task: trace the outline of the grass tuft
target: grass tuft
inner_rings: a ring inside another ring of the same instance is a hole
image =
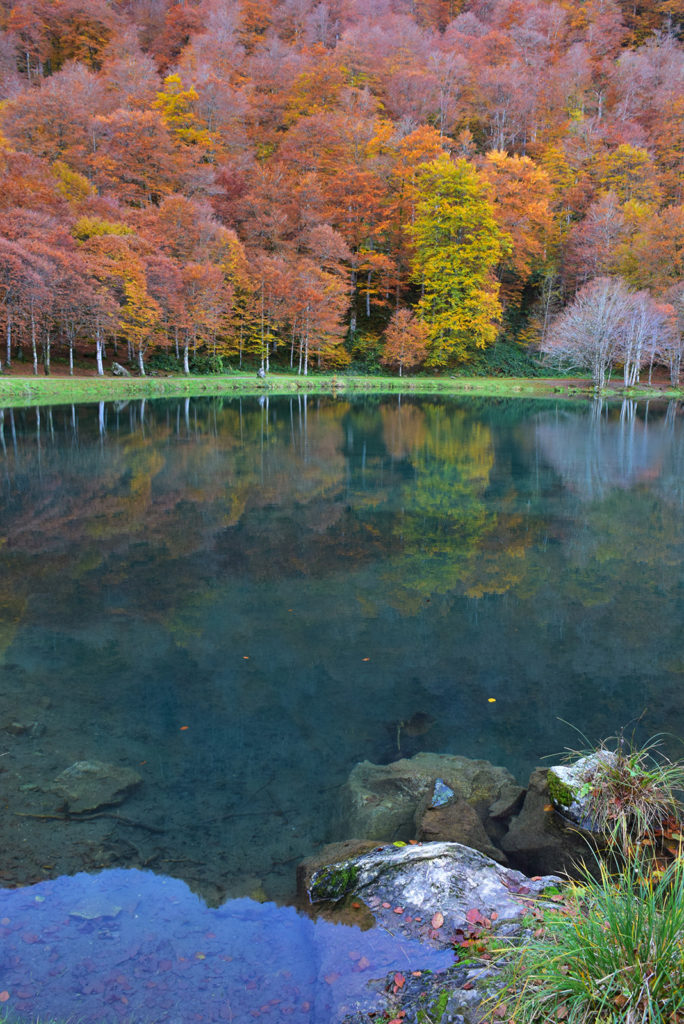
[[[684,860],[678,856],[663,873],[649,870],[653,865],[638,858],[627,860],[615,875],[602,863],[598,879],[589,874],[568,887],[563,905],[544,911],[543,924],[532,940],[517,949],[507,962],[504,998],[494,1010],[493,1016],[521,1024],[542,1024],[561,1021],[580,1024],[684,1024]]]

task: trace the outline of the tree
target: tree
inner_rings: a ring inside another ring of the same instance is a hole
[[[419,314],[427,326],[429,350],[428,365],[440,367],[466,360],[495,340],[501,308],[498,298],[499,286],[492,273],[508,247],[508,239],[498,227],[489,198],[489,187],[473,166],[463,159],[453,162],[446,154],[421,167],[416,188],[417,192],[415,222],[408,228],[413,244],[413,277],[421,285],[422,296],[418,304]]]
[[[621,278],[600,277],[586,284],[552,325],[542,348],[547,355],[571,368],[590,370],[594,384],[599,390],[603,388],[613,366],[617,363],[623,363],[625,385],[638,382],[640,368],[655,349],[658,338],[668,327],[665,313],[645,291],[632,293]]]
[[[427,353],[427,329],[424,323],[416,319],[412,311],[404,308],[395,311],[390,321],[385,334],[385,344],[380,360],[383,365],[394,368],[398,368],[399,376],[403,376],[403,368],[412,368],[425,360]]]

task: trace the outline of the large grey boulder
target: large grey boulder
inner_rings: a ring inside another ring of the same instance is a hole
[[[498,825],[512,814],[520,803],[524,791],[508,771],[485,760],[473,760],[460,756],[422,752],[409,759],[402,759],[387,765],[376,765],[367,761],[356,764],[342,793],[342,806],[339,834],[384,841],[407,840],[415,837],[417,809],[433,791],[435,780],[439,779],[459,797],[474,809],[489,834],[506,831]]]
[[[554,876],[538,877],[533,880],[516,871],[509,870],[477,851],[457,843],[428,843],[403,846],[389,845],[325,867],[313,874],[308,889],[310,901],[338,900],[347,895],[357,896],[370,908],[378,924],[393,933],[401,933],[438,946],[453,943],[454,936],[471,934],[474,928],[493,928],[509,935],[520,929],[520,922],[527,910],[530,899],[558,881]]]
[[[141,784],[143,778],[132,769],[97,761],[79,761],[67,768],[56,777],[49,790],[62,798],[66,811],[73,813],[82,813],[96,810],[101,807],[120,804],[129,794]]]

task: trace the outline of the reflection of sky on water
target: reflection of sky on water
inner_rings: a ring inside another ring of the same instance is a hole
[[[186,1023],[194,1021],[332,1024],[360,1004],[369,1009],[378,998],[368,986],[371,979],[382,979],[389,971],[419,968],[443,969],[453,961],[450,952],[424,949],[419,943],[394,937],[379,928],[363,932],[359,928],[312,920],[293,909],[239,898],[211,910],[181,881],[136,870],[115,869],[95,875],[77,874],[18,890],[0,890],[0,990],[10,993],[4,1008],[12,1019],[40,1017],[94,1022]]]

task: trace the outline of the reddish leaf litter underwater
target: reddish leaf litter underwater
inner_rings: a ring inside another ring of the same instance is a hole
[[[382,998],[369,983],[394,971],[397,988],[408,964],[420,969],[442,970],[454,962],[450,951],[427,949],[414,940],[392,936],[379,927],[362,932],[359,928],[309,918],[292,908],[240,898],[210,910],[182,881],[141,871],[116,869],[96,875],[79,874],[15,890],[0,890],[0,999],[10,1016],[75,1019],[82,1023],[118,1024],[136,1019],[151,1024],[231,1022],[273,1024],[333,1024],[351,1010],[382,1008]]]

